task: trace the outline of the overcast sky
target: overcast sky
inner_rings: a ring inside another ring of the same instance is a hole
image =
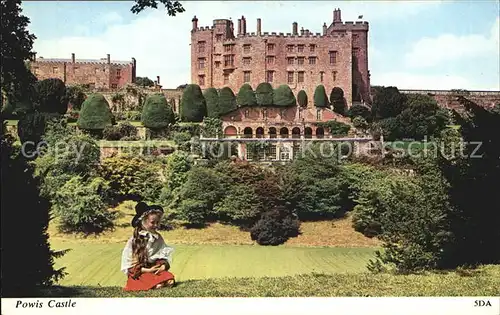
[[[137,75],[154,79],[160,74],[163,88],[174,88],[181,84],[190,83],[190,41],[191,19],[196,14],[199,26],[211,26],[213,19],[230,18],[237,24],[237,19],[244,15],[247,21],[247,32],[256,32],[256,18],[262,18],[262,32],[291,32],[293,21],[313,32],[322,32],[323,23],[331,24],[334,8],[341,8],[343,21],[356,21],[360,15],[370,23],[369,40],[369,64],[372,85],[392,85],[404,89],[439,89],[500,90],[499,1],[460,0],[456,1],[389,2],[379,1],[354,2],[340,1],[288,1],[284,2],[262,1],[181,1],[187,11],[175,17],[170,17],[162,10],[147,10],[137,15],[130,12],[133,2],[129,1],[104,2],[100,1],[32,1],[23,3],[23,13],[31,19],[30,29],[37,37],[34,48],[38,56],[68,58],[75,52],[77,59],[104,58],[108,52],[113,60],[129,60],[134,56],[137,60]]]

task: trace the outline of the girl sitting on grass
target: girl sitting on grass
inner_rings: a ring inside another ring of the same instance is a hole
[[[164,287],[165,286],[172,287],[175,283],[174,275],[168,271],[172,260],[173,248],[166,245],[161,235],[156,231],[159,225],[164,210],[159,206],[148,206],[145,202],[140,202],[135,207],[136,213],[131,223],[134,228],[133,236],[129,239],[122,253],[121,269],[128,277],[124,291],[136,291],[147,290]]]

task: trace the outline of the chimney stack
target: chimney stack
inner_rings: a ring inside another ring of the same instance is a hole
[[[292,27],[292,35],[298,35],[298,24],[297,22],[293,22]]]
[[[240,35],[242,34],[242,20],[240,19],[238,19],[238,23],[237,34]]]
[[[336,23],[342,23],[341,14],[341,10],[339,9],[335,9],[333,13],[333,22]]]
[[[243,15],[241,19],[242,21],[242,30],[241,30],[244,35],[247,33],[246,28],[246,19]]]
[[[327,26],[325,22],[323,25],[323,35],[326,35],[327,31]]]
[[[197,15],[195,15],[192,20],[192,31],[196,31],[198,27],[198,20],[196,16]]]
[[[159,85],[160,83],[160,76],[157,76],[157,81]]]
[[[261,18],[258,18],[257,21],[257,35],[259,35],[260,37],[261,33]]]
[[[72,53],[71,56],[72,63],[75,63],[75,53]]]
[[[111,63],[110,60],[111,62],[110,55],[111,54],[107,54],[107,63],[110,64]]]
[[[300,33],[301,36],[304,36],[305,31],[303,27],[302,26]]]
[[[136,60],[133,56],[132,58],[132,83],[135,83],[136,81]]]

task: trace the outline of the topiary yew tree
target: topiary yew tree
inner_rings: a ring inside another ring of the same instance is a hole
[[[242,85],[237,95],[237,105],[242,106],[256,106],[257,104],[255,93],[252,88],[249,84],[246,84]]]
[[[297,95],[297,99],[299,106],[303,107],[307,107],[308,101],[308,97],[305,91],[304,90],[300,90]]]
[[[219,105],[219,94],[216,88],[208,88],[203,94],[206,101],[207,112],[207,116],[213,118],[218,118],[220,114]]]
[[[190,84],[184,89],[180,107],[180,115],[181,121],[186,122],[202,122],[204,117],[207,116],[207,110],[206,101],[199,86],[195,84]]]
[[[35,99],[36,104],[35,108],[40,112],[64,114],[67,112],[69,98],[67,94],[66,86],[62,80],[55,78],[51,78],[40,81],[38,81],[35,85],[36,101]]]
[[[220,90],[219,103],[219,111],[220,115],[222,115],[232,111],[236,109],[237,108],[236,99],[236,98],[232,90],[228,87],[225,87]]]
[[[344,91],[339,87],[334,87],[331,92],[330,97],[330,102],[333,108],[333,111],[337,113],[342,115],[346,115],[347,108],[346,103],[344,97]]]
[[[318,85],[315,90],[314,95],[314,105],[317,107],[329,107],[328,98],[326,94],[325,87],[322,85]]]
[[[147,98],[143,107],[142,115],[141,120],[143,124],[146,128],[155,129],[162,129],[167,127],[170,125],[175,123],[175,119],[173,111],[163,94],[153,94]]]
[[[257,104],[260,106],[269,106],[273,105],[273,97],[274,91],[270,83],[260,83],[257,87],[255,92]]]
[[[273,100],[273,104],[277,106],[295,106],[297,103],[297,101],[294,94],[290,87],[288,85],[284,84],[285,85],[280,85],[275,91],[274,89]]]
[[[112,114],[110,109],[109,104],[102,94],[96,93],[89,96],[84,102],[77,122],[77,126],[82,129],[91,130],[103,130],[107,126],[112,125]]]

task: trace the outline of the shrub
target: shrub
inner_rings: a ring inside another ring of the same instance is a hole
[[[147,128],[153,129],[154,130],[163,129],[174,123],[175,121],[174,115],[172,109],[168,104],[166,99],[163,94],[155,94],[149,96],[146,100],[143,108],[141,120],[143,125]]]
[[[99,233],[105,230],[113,228],[113,221],[117,215],[108,211],[105,203],[106,197],[107,186],[105,182],[102,178],[93,178],[92,180],[86,181],[79,176],[75,176],[68,181],[56,191],[53,204],[55,213],[59,219],[59,230],[66,233],[71,232],[78,232],[86,234]]]
[[[68,108],[68,100],[69,100],[64,82],[61,79],[52,78],[39,81],[35,84],[36,102],[36,109],[41,112],[54,113],[61,114],[61,115],[66,113]]]
[[[303,107],[307,107],[308,103],[308,98],[306,92],[304,90],[300,90],[297,95],[297,99],[299,106]]]
[[[363,118],[369,122],[371,121],[371,112],[369,107],[360,104],[356,104],[356,105],[351,106],[348,111],[348,116],[354,119],[354,118],[359,116]]]
[[[334,87],[331,92],[330,97],[330,102],[333,108],[333,111],[342,115],[346,115],[347,107],[344,97],[344,91],[339,87]]]
[[[177,146],[179,150],[186,152],[191,152],[191,139],[192,139],[191,135],[187,132],[174,132],[173,136],[173,140],[174,142]]]
[[[284,84],[285,85],[280,85],[275,91],[274,89],[273,100],[273,104],[277,106],[296,106],[297,102],[295,97],[291,89],[288,85]]]
[[[108,140],[112,141],[119,140],[121,139],[121,135],[119,129],[115,126],[106,126],[104,130],[103,131],[103,138],[106,140]]]
[[[242,85],[237,95],[237,105],[240,106],[253,106],[257,105],[256,95],[255,94],[252,88],[249,84],[245,84],[243,85]]]
[[[334,120],[329,120],[331,121],[317,123],[318,128],[319,127],[327,128],[332,135],[342,136],[346,136],[348,133],[351,127],[350,125]]]
[[[215,206],[215,211],[219,217],[224,221],[229,221],[241,226],[251,226],[259,217],[261,213],[261,208],[262,206],[254,188],[251,186],[243,184],[237,184],[230,187],[226,197],[219,203]]]
[[[369,126],[367,122],[364,118],[360,116],[356,116],[352,121],[354,127],[361,130],[367,130]]]
[[[224,87],[220,90],[219,97],[219,114],[222,115],[226,114],[236,109],[236,107],[237,109],[236,98],[232,90],[228,87]]]
[[[250,235],[252,240],[256,241],[259,245],[279,245],[285,243],[289,238],[298,236],[300,232],[300,222],[290,214],[282,207],[278,207],[263,214],[261,219],[252,227]]]
[[[80,111],[80,115],[77,122],[78,127],[82,129],[93,130],[103,130],[107,126],[112,125],[112,114],[110,109],[109,104],[102,94],[95,93],[91,95],[83,102],[82,107]]]
[[[206,101],[207,112],[207,116],[209,117],[213,117],[215,118],[220,116],[219,101],[219,94],[216,88],[208,88],[203,94]]]
[[[70,104],[72,109],[76,110],[80,110],[82,105],[86,98],[87,97],[82,87],[77,85],[73,86],[69,86],[66,88],[66,92],[68,99],[69,104]]]
[[[186,122],[202,122],[204,117],[207,116],[207,111],[206,102],[204,97],[199,86],[195,84],[190,84],[184,89],[182,98],[180,106],[180,113],[181,121]]]
[[[41,141],[42,137],[45,132],[47,121],[49,117],[46,113],[35,112],[31,112],[22,116],[19,120],[17,126],[17,133],[21,142],[23,143],[27,141],[34,141],[35,145]]]
[[[266,82],[267,83],[260,83],[257,87],[255,93],[257,105],[262,106],[272,106],[273,104],[273,97],[274,91],[271,84]]]
[[[326,94],[325,87],[322,85],[318,85],[315,90],[314,95],[314,105],[317,107],[329,107],[328,98]]]

